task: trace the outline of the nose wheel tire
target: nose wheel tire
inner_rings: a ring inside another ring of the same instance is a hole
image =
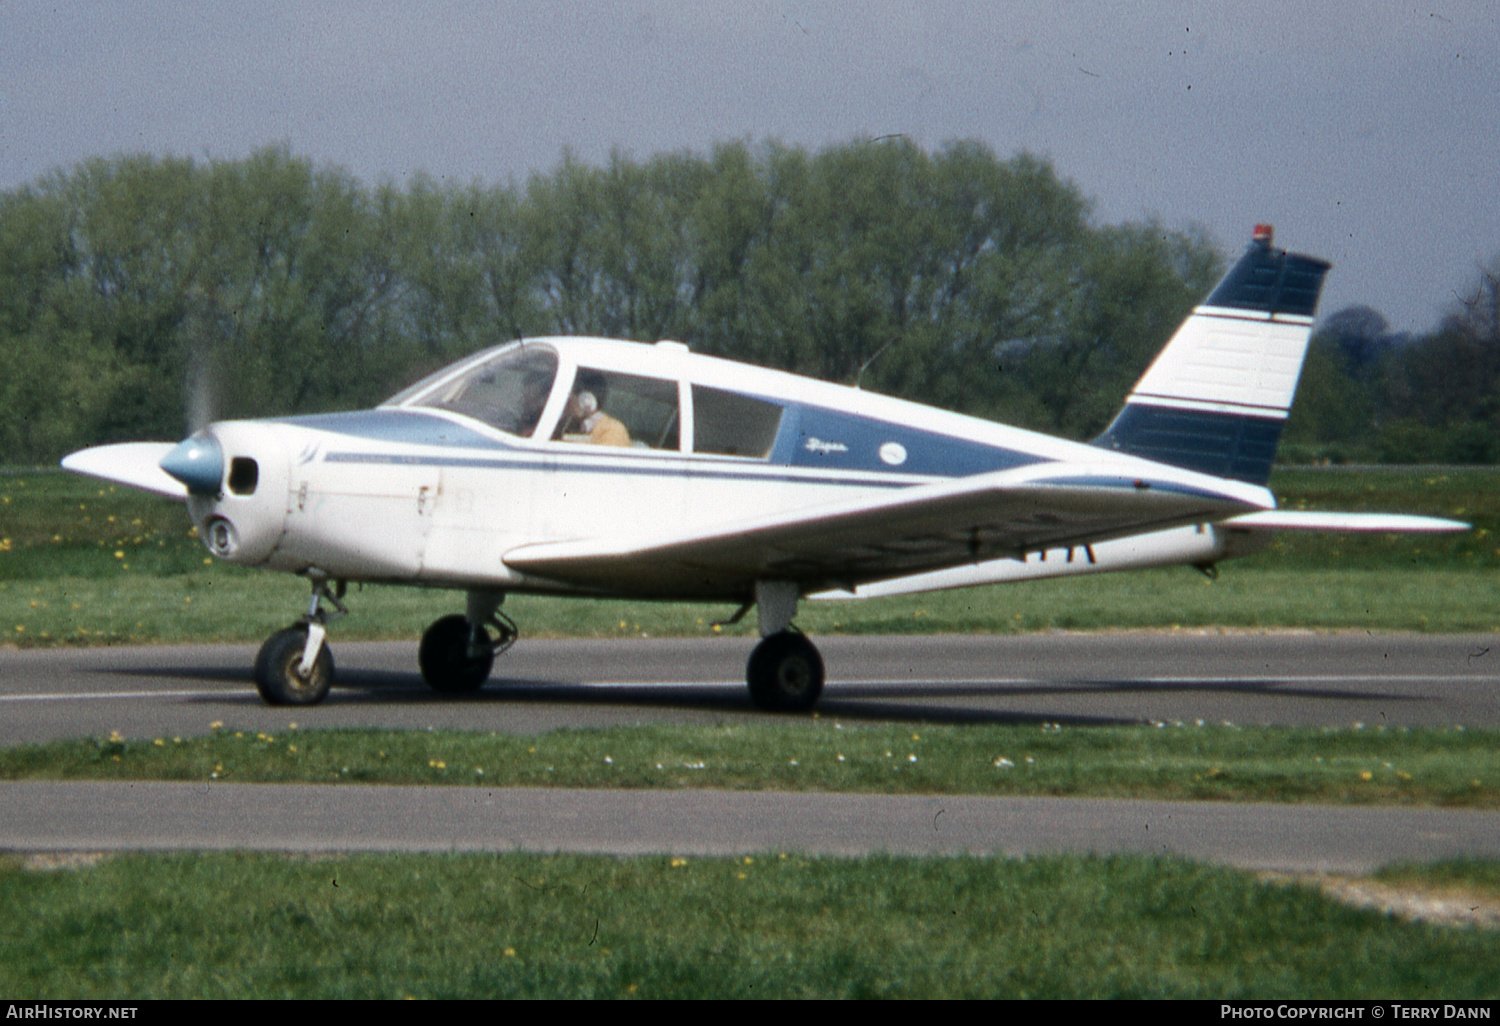
[[[307,640],[306,624],[298,624],[279,631],[268,639],[259,651],[254,668],[255,685],[262,698],[270,705],[313,705],[322,701],[330,689],[334,673],[333,659],[326,643],[321,646],[309,673],[303,675],[300,668]]]
[[[419,647],[418,660],[423,680],[435,691],[448,694],[459,694],[473,692],[483,685],[490,675],[494,660],[492,638],[485,628],[479,627],[477,651],[471,647],[471,623],[464,615],[455,614],[441,618],[432,624],[424,634]]]
[[[802,634],[791,631],[783,631],[764,638],[752,652],[747,668],[747,681],[753,703],[762,710],[782,712],[806,711],[815,705],[822,692],[824,681],[824,665],[816,647]]]

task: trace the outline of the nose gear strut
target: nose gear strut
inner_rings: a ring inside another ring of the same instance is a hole
[[[348,611],[341,600],[347,590],[347,582],[339,579],[331,591],[327,576],[317,571],[308,571],[312,584],[312,594],[307,612],[299,622],[272,635],[259,650],[255,666],[255,682],[258,691],[267,703],[273,705],[311,705],[323,701],[331,686],[334,670],[331,652],[325,642],[327,624],[346,615]],[[332,606],[331,610],[323,608],[325,602]]]

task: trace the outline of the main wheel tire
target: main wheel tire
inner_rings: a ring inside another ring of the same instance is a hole
[[[767,711],[790,712],[806,711],[815,705],[822,692],[824,681],[824,665],[816,648],[804,635],[791,631],[783,631],[764,638],[753,651],[747,665],[747,680],[753,704]]]
[[[424,634],[420,644],[418,656],[422,678],[434,690],[448,695],[473,692],[483,685],[490,675],[494,660],[493,650],[487,648],[481,657],[470,657],[470,623],[464,615],[455,614],[441,618],[432,624]],[[488,631],[481,626],[480,632],[487,646],[491,640]]]
[[[309,631],[305,624],[298,624],[279,631],[265,642],[258,653],[254,670],[255,685],[263,700],[271,705],[313,705],[322,701],[330,689],[334,673],[333,659],[326,641],[321,645],[310,672],[305,676],[299,671]]]

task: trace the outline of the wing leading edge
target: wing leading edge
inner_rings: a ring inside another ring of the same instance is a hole
[[[1210,521],[1269,507],[1269,494],[1253,486],[1192,476],[1149,478],[1122,476],[1119,466],[1052,465],[996,472],[907,489],[892,495],[734,523],[699,532],[620,539],[601,538],[520,546],[504,555],[505,563],[515,570],[588,589],[662,597],[746,597],[759,580],[794,580],[804,592],[857,584],[964,564],[1095,542],[1186,524]]]

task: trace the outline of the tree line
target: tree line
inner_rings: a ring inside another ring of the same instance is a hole
[[[1003,160],[977,142],[956,142],[930,152],[899,138],[805,150],[773,143],[719,145],[707,154],[671,153],[640,160],[617,152],[601,167],[565,155],[556,167],[521,184],[447,183],[429,177],[372,185],[274,146],[234,161],[132,156],[93,160],[0,195],[0,422],[5,463],[43,463],[82,445],[129,439],[175,439],[208,419],[364,408],[461,355],[523,335],[587,334],[647,341],[676,337],[702,352],[778,367],[1077,438],[1097,434],[1168,335],[1223,271],[1225,259],[1202,230],[1170,230],[1156,223],[1096,224],[1088,199],[1046,161],[1024,153]],[[1479,312],[1426,339],[1384,340],[1323,332],[1309,362],[1313,411],[1300,414],[1288,437],[1306,455],[1358,456],[1378,433],[1352,424],[1362,416],[1387,424],[1391,459],[1449,445],[1454,423],[1482,423],[1467,451],[1495,460],[1495,393],[1467,374],[1464,393],[1448,390],[1434,362],[1412,353],[1496,351],[1493,316],[1486,341],[1463,334]],[[1441,392],[1441,412],[1417,406]]]
[[[1314,336],[1283,446],[1282,459],[1312,462],[1500,464],[1500,263],[1500,258],[1478,271],[1433,332],[1418,335],[1392,332],[1383,316],[1367,305],[1344,308],[1323,319]]]

